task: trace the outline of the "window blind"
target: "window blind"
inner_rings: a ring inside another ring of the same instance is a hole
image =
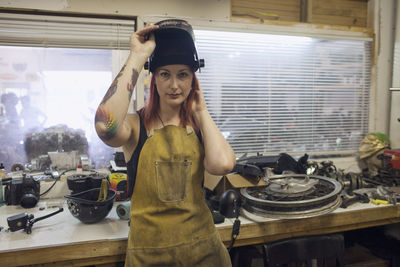
[[[291,152],[323,154],[342,153],[351,153],[357,151],[360,143],[368,130],[371,48],[371,40],[353,40],[276,35],[255,33],[195,30],[199,57],[205,59],[205,67],[198,76],[211,114],[220,130],[231,145],[237,155],[248,153],[276,154],[278,152]]]
[[[58,47],[81,48],[110,49],[129,49],[129,37],[135,30],[135,26],[136,18],[128,19],[111,19],[105,18],[75,17],[52,15],[22,14],[7,13],[0,13],[0,45],[21,46]]]

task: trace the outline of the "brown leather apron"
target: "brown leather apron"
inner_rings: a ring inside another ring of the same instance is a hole
[[[217,267],[231,266],[229,254],[220,239],[213,222],[211,214],[204,200],[204,194],[202,188],[204,173],[203,161],[204,157],[204,151],[197,136],[191,127],[166,126],[160,130],[151,131],[141,151],[138,163],[138,168],[134,190],[131,201],[130,230],[125,266],[213,266]]]

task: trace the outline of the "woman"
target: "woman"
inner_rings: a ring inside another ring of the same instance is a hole
[[[193,32],[190,25],[184,20],[167,20],[148,26],[131,35],[131,52],[126,63],[114,81],[97,110],[95,122],[98,135],[106,144],[116,147],[122,146],[127,164],[130,188],[133,192],[131,201],[130,230],[126,260],[126,266],[231,266],[229,255],[220,239],[213,222],[211,214],[204,200],[202,184],[205,170],[214,175],[222,175],[232,170],[235,164],[235,154],[220,132],[209,114],[199,82],[195,74],[200,65],[195,48]],[[149,100],[145,108],[134,114],[127,114],[129,102],[140,71],[150,56],[149,67],[152,75]]]

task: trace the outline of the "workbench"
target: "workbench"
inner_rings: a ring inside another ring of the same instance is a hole
[[[111,263],[124,261],[126,247],[129,228],[127,221],[119,219],[114,208],[120,203],[116,202],[109,215],[101,222],[90,225],[83,224],[78,219],[74,218],[68,210],[64,199],[49,199],[40,201],[36,207],[31,209],[24,209],[19,206],[0,206],[0,226],[8,228],[6,217],[25,212],[32,214],[37,218],[55,211],[60,207],[64,207],[64,211],[54,216],[35,223],[32,228],[32,233],[28,235],[23,231],[11,232],[4,229],[0,232],[0,266],[15,266],[40,264],[40,266],[84,266],[88,265],[107,266]],[[254,215],[240,216],[241,224],[240,233],[234,246],[240,246],[263,243],[296,236],[313,235],[340,232],[400,222],[400,205],[378,205],[357,203],[346,209],[339,208],[328,214],[308,218],[296,219],[271,219]],[[231,240],[231,232],[234,219],[226,219],[224,223],[216,225],[224,243],[228,246]]]

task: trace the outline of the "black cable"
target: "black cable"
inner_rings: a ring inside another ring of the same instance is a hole
[[[44,192],[41,194],[39,195],[42,196],[43,196],[43,195],[48,193],[55,185],[58,180],[57,178],[52,185]]]
[[[231,237],[232,238],[231,243],[228,248],[228,252],[229,251],[232,249],[238,235],[239,235],[240,225],[241,222],[240,221],[238,218],[239,217],[236,217],[233,225]]]
[[[44,192],[41,194],[39,195],[42,196],[46,194],[54,187],[56,183],[60,178],[55,178],[55,180],[53,184]],[[58,176],[60,177],[65,174],[65,173],[76,169],[69,169],[64,171]]]
[[[232,229],[231,239],[232,237],[231,243],[228,248],[228,253],[232,249],[238,235],[239,235],[240,225],[241,223],[239,219],[240,213],[240,204],[239,204],[237,199],[235,199],[233,204],[234,206],[234,211],[236,211],[236,216]]]

